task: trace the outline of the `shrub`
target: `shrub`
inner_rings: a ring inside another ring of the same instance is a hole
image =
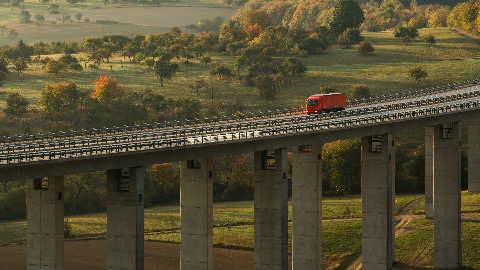
[[[350,92],[350,98],[353,99],[366,99],[371,97],[368,87],[362,84],[360,84],[355,86],[354,86]]]
[[[374,49],[370,42],[362,41],[361,41],[358,47],[358,51],[364,55],[365,55],[370,52],[373,52],[374,50]]]

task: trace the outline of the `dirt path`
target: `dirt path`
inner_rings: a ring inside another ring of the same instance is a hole
[[[424,198],[419,198],[412,201],[407,204],[399,210],[396,216],[400,220],[395,227],[395,238],[401,237],[405,234],[411,230],[407,229],[409,225],[417,216],[411,214],[414,208],[424,200]],[[345,269],[350,270],[358,270],[362,269],[362,256],[360,255]]]

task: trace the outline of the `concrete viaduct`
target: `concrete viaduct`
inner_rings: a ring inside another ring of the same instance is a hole
[[[107,269],[143,269],[144,214],[143,195],[143,166],[166,162],[181,161],[181,270],[213,269],[213,231],[212,158],[239,153],[254,153],[255,200],[254,205],[254,255],[255,269],[287,269],[288,250],[287,153],[291,150],[293,158],[293,240],[292,263],[295,270],[322,269],[322,210],[321,151],[323,143],[350,138],[362,138],[362,256],[363,270],[391,269],[394,261],[395,237],[394,204],[395,200],[394,167],[394,132],[425,127],[426,183],[426,218],[434,218],[434,254],[435,268],[454,269],[461,267],[460,154],[461,121],[468,120],[469,142],[469,192],[480,192],[480,89],[476,80],[447,87],[431,89],[350,104],[347,110],[337,113],[309,116],[293,112],[286,114],[277,113],[179,123],[170,126],[161,124],[13,138],[4,138],[0,147],[0,180],[5,181],[27,179],[27,269],[63,269],[64,175],[94,171],[107,171]]]

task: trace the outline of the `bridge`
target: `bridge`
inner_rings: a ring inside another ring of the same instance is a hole
[[[181,269],[213,269],[213,157],[243,153],[253,153],[255,186],[254,203],[254,238],[255,269],[287,269],[288,253],[288,210],[287,153],[292,151],[292,194],[293,236],[292,259],[293,269],[322,269],[322,173],[321,154],[322,144],[332,141],[362,137],[362,262],[364,269],[391,269],[395,258],[395,236],[394,133],[417,128],[425,128],[425,217],[434,219],[434,263],[436,268],[455,269],[461,267],[460,166],[460,153],[461,121],[468,120],[469,156],[469,192],[480,192],[480,80],[474,80],[451,85],[351,102],[345,111],[306,116],[299,108],[240,115],[140,125],[0,138],[0,180],[5,181],[27,179],[27,269],[63,269],[64,175],[95,171],[107,171],[107,269],[143,269],[144,207],[143,166],[181,160]]]

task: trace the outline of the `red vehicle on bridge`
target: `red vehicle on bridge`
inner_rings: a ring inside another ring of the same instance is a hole
[[[319,114],[324,112],[339,111],[344,110],[346,106],[346,98],[344,93],[331,93],[329,94],[316,94],[311,96],[307,99],[306,112],[308,114]]]

